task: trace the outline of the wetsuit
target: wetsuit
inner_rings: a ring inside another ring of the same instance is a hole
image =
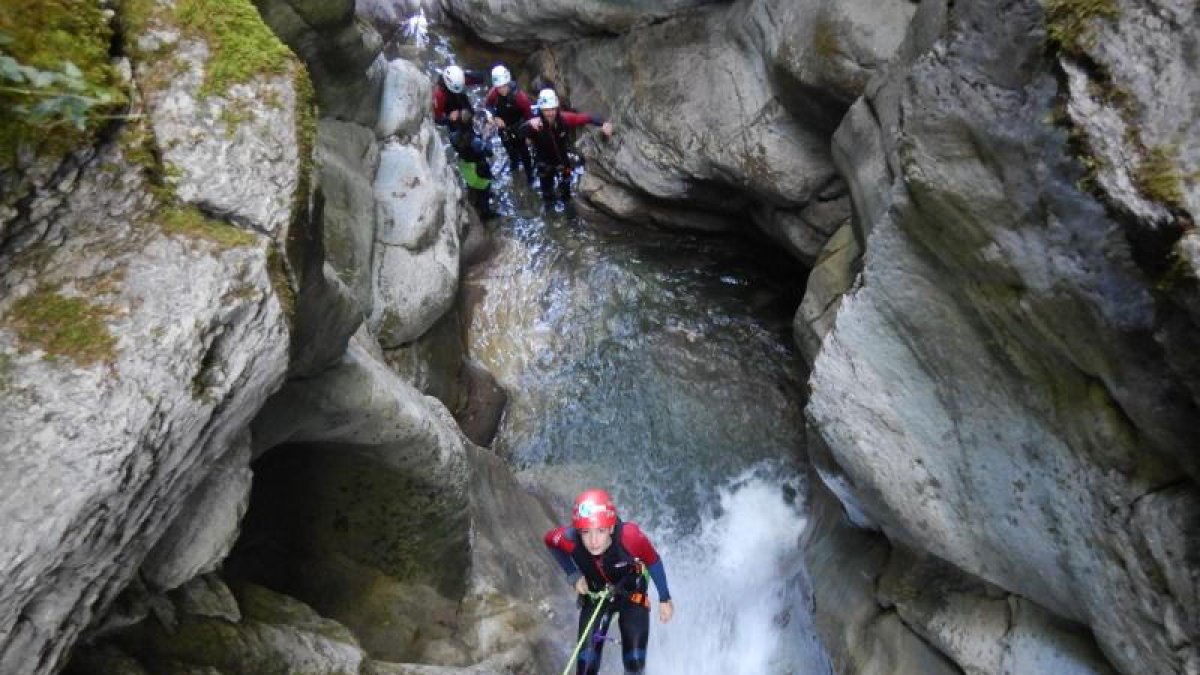
[[[490,187],[493,176],[489,160],[493,153],[491,145],[481,138],[470,124],[458,128],[450,134],[451,144],[459,155],[458,168],[468,189],[468,196],[480,217],[486,220],[494,216],[490,201],[491,195]]]
[[[473,108],[466,92],[451,92],[439,77],[433,88],[433,106],[432,115],[434,123],[448,128],[450,141],[459,156],[458,168],[467,186],[469,199],[484,220],[494,215],[490,205],[490,186],[493,176],[488,159],[492,154],[490,146],[478,136],[472,124]],[[464,71],[466,85],[477,85],[483,83],[483,75],[473,71]],[[450,120],[450,113],[459,111],[458,120]]]
[[[433,87],[432,100],[432,117],[435,124],[446,127],[453,131],[464,124],[461,115],[462,111],[472,111],[472,106],[466,91],[455,93],[446,88],[445,84],[439,76]],[[473,71],[464,71],[466,85],[477,85],[483,83],[483,76]],[[460,111],[460,119],[456,121],[450,120],[450,113]]]
[[[522,123],[518,130],[519,134],[530,139],[534,146],[538,171],[543,197],[548,201],[554,200],[554,182],[558,180],[560,193],[565,200],[570,198],[571,165],[568,153],[571,146],[569,131],[588,124],[599,126],[604,125],[604,119],[595,115],[567,111],[559,109],[553,124],[549,123],[544,116],[541,116],[541,128],[537,130],[533,129],[528,120]]]
[[[614,528],[612,545],[603,553],[594,557],[584,546],[581,535],[574,527],[558,527],[545,534],[545,543],[572,583],[582,574],[592,592],[598,592],[609,586],[613,587],[613,596],[597,620],[592,635],[584,644],[578,655],[577,675],[594,675],[599,672],[602,649],[613,614],[619,614],[623,663],[626,673],[640,673],[644,670],[649,630],[649,600],[647,594],[646,573],[653,580],[661,603],[669,600],[670,596],[663,564],[652,544],[636,523],[618,521]],[[587,596],[581,604],[577,637],[581,637],[595,608],[596,598]]]
[[[533,117],[531,102],[526,93],[516,88],[514,84],[509,84],[510,89],[507,96],[501,96],[498,87],[492,87],[485,99],[485,105],[492,114],[504,121],[505,127],[500,130],[500,137],[508,155],[510,167],[514,174],[519,166],[524,166],[527,179],[531,184],[534,174],[532,162],[526,139],[517,134],[519,124]]]

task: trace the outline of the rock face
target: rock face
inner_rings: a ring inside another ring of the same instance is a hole
[[[283,52],[264,74],[219,83],[201,76],[216,69],[212,43],[166,4],[146,16],[126,17],[124,41],[133,53],[133,76],[141,93],[131,112],[137,115],[94,151],[94,159],[63,181],[34,193],[16,216],[22,236],[8,240],[0,256],[0,480],[9,488],[0,502],[0,537],[6,553],[0,564],[6,583],[0,598],[0,671],[45,674],[60,669],[65,651],[134,576],[149,552],[190,504],[207,526],[188,551],[165,543],[153,578],[170,587],[193,570],[210,568],[231,534],[225,511],[209,508],[203,485],[244,431],[255,412],[282,381],[288,362],[287,300],[292,291],[276,250],[291,218],[293,197],[303,172],[298,153],[304,75],[298,63]],[[164,45],[174,45],[175,59],[151,60],[148,55]]]
[[[837,175],[829,152],[829,135],[869,76],[898,46],[913,6],[906,2],[867,3],[787,2],[760,0],[700,11],[629,32],[614,40],[583,40],[553,47],[539,58],[539,69],[563,89],[573,107],[611,117],[618,131],[609,142],[587,139],[581,145],[590,163],[580,191],[599,209],[622,218],[647,213],[662,225],[707,229],[738,229],[750,214],[756,225],[807,264],[812,264],[828,237],[850,217],[845,185]]]
[[[397,347],[422,335],[450,308],[457,290],[459,241],[465,215],[460,202],[461,192],[440,140],[425,112],[431,107],[429,78],[412,64],[397,59],[387,66],[383,112],[374,132],[360,126],[328,120],[322,121],[318,155],[326,199],[325,244],[335,270],[355,295],[372,331],[385,348]]]
[[[480,0],[441,0],[441,8],[466,25],[478,36],[487,41],[518,48],[567,40],[587,35],[623,33],[636,26],[658,21],[691,8],[709,4],[713,0],[656,0],[634,3],[606,0],[588,0],[581,2],[566,0],[507,0],[500,2]]]
[[[976,588],[965,601],[948,588],[932,606],[896,590],[922,584],[883,582],[878,600],[896,604],[900,617],[970,672],[1104,672],[1104,665],[1069,627],[1045,612],[1089,626],[1105,656],[1124,673],[1184,673],[1200,664],[1195,577],[1198,537],[1196,372],[1188,355],[1196,353],[1196,268],[1184,254],[1170,264],[1167,246],[1145,246],[1142,233],[1170,227],[1158,219],[1187,209],[1162,202],[1140,210],[1101,178],[1094,193],[1077,187],[1089,160],[1054,121],[1055,102],[1068,95],[1068,124],[1096,90],[1080,83],[1073,56],[1047,57],[1046,41],[1065,18],[1030,1],[1000,8],[977,1],[947,6],[923,2],[898,61],[872,83],[835,136],[835,157],[855,199],[856,231],[865,247],[859,283],[844,297],[814,362],[808,417],[830,457],[832,482],[848,507],[904,548],[929,553],[1012,594],[1003,602]],[[1147,3],[1117,2],[1117,18],[1083,17],[1081,26],[1103,31],[1153,24],[1165,31],[1153,40],[1149,58],[1172,61],[1166,72],[1194,72],[1195,61],[1162,56],[1194,40],[1194,9],[1162,7],[1153,20]],[[1155,120],[1152,106],[1136,119],[1142,138],[1183,137],[1180,153],[1194,142],[1194,132],[1177,118]],[[1134,92],[1155,90],[1119,58],[1122,41],[1094,50]],[[987,637],[985,650],[944,627],[972,625]]]

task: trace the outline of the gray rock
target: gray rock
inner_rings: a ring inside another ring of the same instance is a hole
[[[371,130],[359,125],[322,118],[318,126],[316,157],[324,203],[323,208],[323,230],[324,246],[329,262],[342,282],[349,288],[363,312],[369,311],[372,304],[372,260],[374,241],[374,217],[375,202],[373,180],[379,164],[379,147]]]
[[[847,151],[852,167],[860,157],[874,168],[847,171],[859,216],[877,216],[858,228],[868,234],[861,287],[845,296],[814,365],[808,414],[867,516],[893,540],[945,559],[964,571],[1038,603],[1056,616],[1089,625],[1106,656],[1123,672],[1180,673],[1197,657],[1195,637],[1184,639],[1196,601],[1189,584],[1173,584],[1151,571],[1197,547],[1196,530],[1187,526],[1200,495],[1195,486],[1196,407],[1192,385],[1163,353],[1183,353],[1189,344],[1180,332],[1159,332],[1159,326],[1178,317],[1172,305],[1160,304],[1130,251],[1125,231],[1092,196],[1074,186],[1081,170],[1068,153],[1065,133],[1048,124],[1059,86],[1044,47],[1041,4],[1031,2],[998,10],[987,3],[955,3],[946,22],[919,15],[913,33],[941,24],[948,27],[942,40],[908,66],[891,69],[868,99],[869,110],[853,118],[859,137],[871,138],[868,122],[874,118],[887,160]],[[1030,661],[1066,651],[1034,641],[1015,646],[1004,668],[1028,668]],[[1148,546],[1143,507],[1176,544],[1169,551]],[[854,183],[879,176],[884,165],[894,178],[888,189]],[[1194,290],[1181,288],[1177,300],[1183,307]]]
[[[1122,0],[1112,3],[1114,17],[1094,17],[1069,38],[1092,66],[1090,74],[1079,67],[1078,57],[1068,53],[1059,58],[1069,77],[1068,113],[1073,124],[1082,131],[1096,165],[1096,180],[1108,198],[1153,228],[1175,221],[1165,206],[1185,212],[1192,223],[1200,217],[1200,185],[1190,173],[1200,161],[1200,61],[1197,56],[1200,9],[1185,0]],[[1156,174],[1158,182],[1169,180],[1179,194],[1164,204],[1164,189],[1147,191],[1150,172]],[[1146,167],[1155,153],[1160,153],[1159,167],[1152,171]]]
[[[189,581],[171,595],[179,612],[185,615],[220,618],[232,623],[240,622],[242,618],[241,610],[231,590],[216,574],[207,574]]]
[[[214,571],[231,550],[239,532],[240,521],[248,507],[252,474],[250,467],[250,439],[247,433],[235,440],[229,452],[215,464],[209,474],[185,503],[180,514],[148,555],[142,567],[142,577],[151,587],[161,590],[171,590],[200,575]]]
[[[401,59],[396,59],[388,62],[382,95],[379,118],[375,126],[377,136],[381,139],[393,136],[409,137],[419,131],[421,121],[425,118],[432,104],[432,90],[428,77],[411,62]]]
[[[573,107],[612,117],[617,132],[608,143],[590,137],[579,145],[589,160],[589,172],[579,192],[600,211],[617,217],[706,230],[737,229],[749,210],[756,225],[806,264],[812,264],[827,239],[847,217],[846,205],[828,190],[836,182],[828,138],[867,80],[898,48],[913,7],[909,2],[864,3],[753,1],[700,11],[632,31],[616,39],[591,39],[555,46],[539,57],[538,68],[561,87]]]
[[[373,126],[379,111],[377,104],[383,82],[382,38],[369,23],[356,17],[354,0],[254,0],[263,19],[282,40],[304,61],[311,76],[322,116]]]
[[[182,201],[197,205],[204,211],[271,235],[285,237],[302,169],[298,157],[297,118],[299,107],[305,104],[295,82],[305,74],[297,63],[288,74],[262,78],[250,84],[234,84],[226,91],[202,95],[206,64],[210,58],[210,48],[203,42],[181,39],[171,47],[174,60],[139,63],[136,72],[140,79],[163,78],[165,88],[146,92],[146,102],[157,145],[161,150],[169,186]]]
[[[235,590],[242,617],[238,622],[204,615],[182,614],[177,628],[169,633],[156,621],[148,621],[120,635],[117,641],[121,649],[135,658],[153,673],[180,667],[187,673],[255,673],[265,675],[287,675],[293,673],[311,673],[315,675],[359,675],[366,661],[365,655],[353,636],[344,626],[320,616],[309,607],[293,599],[251,584],[239,584]]]
[[[893,551],[887,567],[880,578],[878,595],[881,603],[894,608],[903,621],[936,648],[951,658],[968,674],[1032,673],[1111,674],[1115,672],[1102,655],[1088,631],[1081,626],[1058,619],[1034,603],[979,581],[930,556],[920,556],[898,547]]]
[[[953,675],[960,671],[907,627],[894,612],[885,611],[876,599],[875,580],[883,571],[887,563],[890,547],[886,539],[878,534],[854,528],[847,522],[838,501],[815,479],[810,493],[808,523],[801,543],[806,569],[812,580],[814,623],[835,672],[878,675],[890,674]]]
[[[560,42],[587,35],[623,33],[636,26],[655,22],[694,7],[708,4],[713,0],[654,0],[647,2],[632,3],[609,0],[588,0],[584,2],[557,0],[509,0],[500,2],[480,0],[440,0],[441,8],[468,27],[476,35],[487,41],[517,48],[528,47],[539,44]]]
[[[459,275],[459,232],[462,216],[461,193],[446,161],[440,141],[431,122],[425,121],[414,145],[404,145],[390,139],[382,149],[379,169],[375,177],[376,223],[373,264],[373,300],[367,323],[385,348],[398,346],[424,334],[453,303]]]
[[[842,227],[830,238],[815,264],[806,284],[804,295],[793,322],[793,334],[804,358],[809,364],[814,361],[823,339],[833,326],[837,310],[845,293],[849,291],[854,282],[861,251],[851,227],[847,224]]]
[[[77,636],[128,582],[195,490],[281,380],[287,365],[287,325],[269,274],[269,242],[251,235],[235,246],[217,244],[196,233],[164,234],[162,212],[152,210],[138,172],[110,148],[94,171],[85,172],[54,217],[66,236],[40,261],[17,255],[0,263],[7,292],[0,302],[0,350],[7,365],[0,409],[0,475],[6,485],[22,485],[0,501],[0,537],[6,552],[0,566],[7,581],[0,597],[0,671],[29,673],[52,672]],[[86,338],[95,360],[54,344],[21,337],[19,299],[38,289],[77,299],[100,314]],[[212,227],[238,232],[230,223],[212,223]]]

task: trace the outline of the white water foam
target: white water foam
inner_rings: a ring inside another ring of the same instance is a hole
[[[806,581],[801,576],[798,543],[806,521],[796,506],[785,499],[785,487],[779,480],[757,476],[752,469],[719,491],[719,509],[705,517],[698,532],[674,540],[669,532],[650,533],[664,559],[675,608],[674,620],[664,625],[657,620],[657,602],[652,607],[652,624],[646,675],[819,675],[832,672],[813,633]]]

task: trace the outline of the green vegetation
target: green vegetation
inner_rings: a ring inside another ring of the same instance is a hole
[[[230,248],[254,245],[259,240],[255,235],[226,222],[210,218],[193,206],[163,208],[158,214],[162,229],[169,234],[193,240],[207,241],[223,248]]]
[[[271,246],[268,253],[268,272],[271,283],[277,295],[286,320],[290,328],[294,328],[293,323],[296,313],[297,295],[291,284],[290,279],[285,266],[283,257],[275,246]]]
[[[256,8],[247,0],[179,0],[175,12],[179,27],[206,40],[212,56],[206,66],[206,76],[200,92],[201,96],[224,93],[231,85],[248,81],[261,74],[283,74],[293,59],[292,53],[264,23]]]
[[[1134,172],[1133,178],[1141,192],[1150,199],[1173,208],[1183,209],[1185,199],[1182,174],[1178,166],[1178,149],[1168,146],[1159,146],[1148,150],[1145,157]]]
[[[812,41],[813,50],[819,57],[830,58],[836,56],[839,52],[838,29],[832,20],[822,15],[814,23]]]
[[[1093,44],[1095,39],[1093,23],[1096,19],[1115,20],[1121,15],[1116,0],[1046,0],[1046,19],[1048,36],[1052,44],[1070,54],[1080,54]]]
[[[86,298],[62,296],[57,287],[42,287],[15,302],[7,319],[22,346],[43,349],[51,359],[62,357],[72,360],[76,365],[85,366],[112,359],[115,355],[116,340],[105,325],[105,319],[112,314],[109,308],[91,303]]]
[[[91,142],[100,127],[124,106],[126,99],[109,55],[112,32],[98,3],[72,0],[5,0],[0,6],[0,167],[15,167],[19,150],[25,148],[44,155],[64,154],[74,148]]]
[[[0,353],[0,394],[5,393],[9,388],[11,381],[12,361],[10,356],[5,353]]]

